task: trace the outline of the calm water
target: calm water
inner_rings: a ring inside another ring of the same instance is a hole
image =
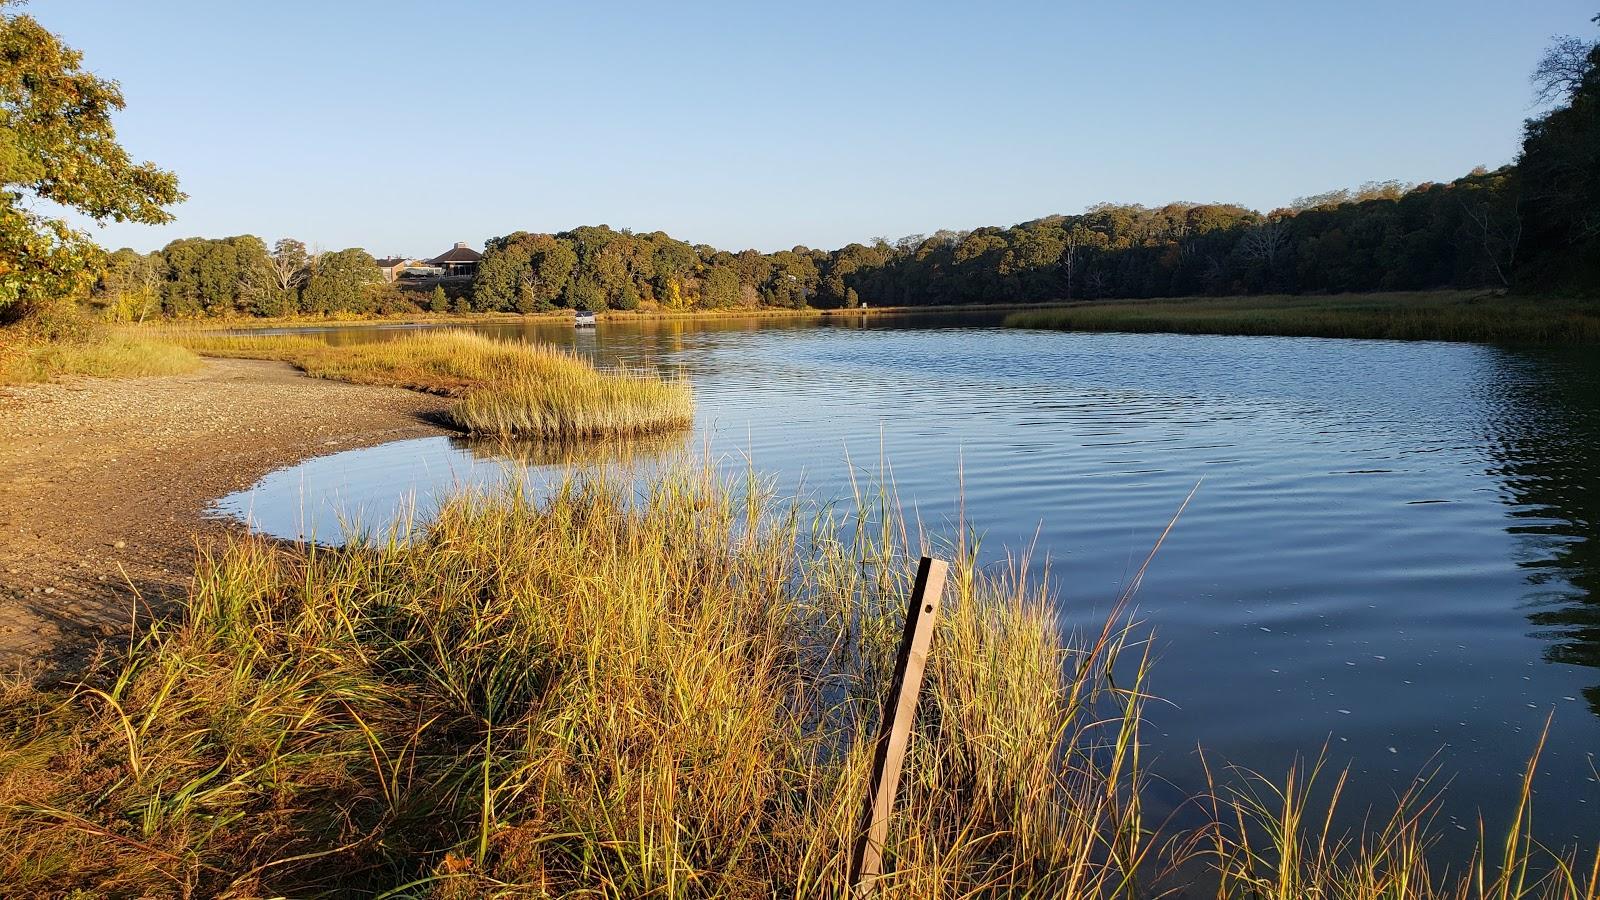
[[[659,365],[684,371],[697,385],[698,415],[694,434],[638,451],[643,456],[704,447],[731,458],[745,453],[783,486],[830,498],[848,493],[846,459],[869,478],[887,458],[901,497],[933,525],[950,525],[963,476],[966,511],[994,556],[1033,541],[1050,557],[1065,621],[1095,625],[1191,487],[1201,488],[1137,594],[1138,615],[1156,634],[1155,704],[1147,712],[1156,770],[1186,789],[1198,783],[1197,743],[1217,758],[1274,774],[1327,743],[1332,763],[1352,767],[1359,801],[1381,803],[1435,761],[1453,781],[1443,828],[1463,835],[1481,808],[1499,828],[1519,772],[1549,715],[1554,717],[1536,803],[1536,830],[1555,843],[1600,839],[1600,542],[1600,354],[1593,349],[1511,350],[1472,345],[1275,338],[1046,333],[993,329],[992,322],[909,320],[850,325],[774,322],[651,323],[578,332],[563,326],[497,326],[486,331],[571,345],[603,364]],[[327,456],[268,476],[252,490],[221,499],[217,508],[278,536],[337,534],[341,515],[380,524],[406,492],[427,495],[462,480],[496,477],[505,466],[492,452],[440,437]],[[379,340],[395,329],[338,329],[329,340]]]

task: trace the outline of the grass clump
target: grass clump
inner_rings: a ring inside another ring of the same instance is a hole
[[[556,368],[541,377],[522,377],[471,391],[446,413],[448,420],[469,434],[508,435],[566,439],[642,434],[684,428],[693,422],[693,401],[686,384],[632,373],[599,376],[583,362],[570,358],[571,366]]]
[[[462,330],[422,331],[391,340],[340,345],[297,335],[246,336],[199,332],[176,333],[184,345],[205,355],[285,360],[313,376],[362,384],[389,385],[462,398],[445,416],[450,423],[469,433],[547,439],[581,439],[642,434],[686,427],[694,416],[692,390],[688,383],[643,372],[603,372],[570,353],[546,346],[497,340]]]
[[[420,536],[333,551],[239,538],[202,554],[185,614],[97,666],[80,687],[58,694],[14,686],[0,712],[0,884],[15,895],[305,896],[309,895],[688,897],[841,897],[882,695],[888,680],[912,563],[896,528],[801,526],[795,512],[696,469],[664,474],[641,493],[603,476],[569,481],[538,502],[519,487],[453,498]],[[890,845],[887,898],[971,895],[1111,896],[1126,888],[1147,850],[1137,808],[1136,733],[1140,682],[1111,687],[1106,668],[1127,642],[1122,630],[1064,647],[1042,591],[1013,577],[986,577],[962,562],[951,581]]]
[[[1008,327],[1056,330],[1228,334],[1539,344],[1600,344],[1600,303],[1551,299],[1536,300],[1460,292],[1429,292],[1330,296],[1270,296],[1138,301],[1096,301],[1060,308],[1013,313],[1004,320]]]

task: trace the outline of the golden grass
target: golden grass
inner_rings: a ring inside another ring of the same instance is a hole
[[[1467,292],[1418,292],[1321,296],[1267,296],[1136,301],[1095,301],[1061,308],[1014,313],[1004,320],[1009,327],[1059,330],[1269,335],[1544,344],[1600,344],[1600,305],[1594,302],[1498,296]]]
[[[95,332],[79,340],[25,343],[19,338],[19,346],[0,358],[0,383],[42,382],[61,375],[77,375],[110,378],[124,378],[184,374],[196,370],[202,361],[194,353],[173,343],[117,332],[103,333]]]
[[[1542,736],[1521,778],[1516,806],[1498,847],[1480,818],[1475,848],[1454,866],[1438,865],[1431,828],[1445,793],[1431,774],[1420,777],[1396,799],[1395,808],[1386,816],[1368,811],[1360,829],[1341,829],[1335,825],[1349,772],[1338,772],[1322,800],[1318,783],[1328,778],[1322,757],[1310,764],[1296,761],[1281,784],[1247,771],[1235,772],[1230,784],[1211,791],[1212,825],[1185,836],[1178,853],[1204,862],[1219,887],[1218,897],[1282,900],[1323,897],[1332,900],[1596,900],[1600,895],[1600,845],[1586,857],[1579,849],[1551,850],[1532,839],[1532,782],[1544,744]]]
[[[238,335],[191,331],[168,332],[180,343],[204,355],[285,360],[313,376],[363,384],[389,385],[462,398],[446,415],[450,422],[468,433],[546,439],[577,439],[644,434],[686,427],[693,419],[692,388],[685,382],[644,372],[602,372],[570,353],[543,345],[501,341],[464,330],[421,331],[386,341],[338,345],[298,335]]]
[[[422,537],[329,551],[241,538],[203,553],[184,616],[99,664],[80,687],[58,695],[16,687],[0,710],[0,881],[15,895],[365,895],[395,888],[410,896],[843,897],[844,875],[912,562],[896,528],[850,530],[824,521],[803,530],[792,511],[699,470],[677,470],[644,489],[602,477],[568,482],[537,503],[520,488],[451,499]],[[1118,627],[1079,645],[1062,646],[1043,591],[1012,577],[985,577],[963,561],[950,586],[889,851],[884,897],[956,896],[976,891],[1110,897],[1125,890],[1148,849],[1138,818],[1133,746],[1142,694],[1138,683],[1114,689],[1105,670],[1127,639]]]
[[[675,468],[641,486],[601,475],[571,478],[536,500],[522,484],[452,498],[420,533],[333,550],[239,538],[203,550],[184,615],[97,662],[80,686],[55,692],[14,684],[0,701],[0,892],[18,896],[792,897],[841,897],[872,747],[918,545],[882,495],[843,519],[774,502],[759,483],[729,484],[705,469]],[[1045,589],[1015,574],[1026,566],[980,572],[959,544],[935,640],[886,857],[880,897],[1158,897],[1176,862],[1202,863],[1218,898],[1595,899],[1595,875],[1520,838],[1527,819],[1520,812],[1504,853],[1450,879],[1418,868],[1426,843],[1423,818],[1343,844],[1309,814],[1303,775],[1282,789],[1217,788],[1214,827],[1168,839],[1141,814],[1140,720],[1147,692],[1144,647],[1115,614],[1099,631],[1063,640]]]
[[[447,419],[469,434],[527,436],[566,439],[632,435],[680,429],[693,423],[693,400],[684,384],[632,373],[596,377],[591,368],[574,366],[562,371],[493,384],[470,392],[447,412]]]

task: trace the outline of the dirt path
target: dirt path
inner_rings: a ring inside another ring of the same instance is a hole
[[[135,589],[158,610],[186,588],[196,534],[217,533],[232,526],[202,518],[203,510],[217,497],[248,486],[270,471],[326,452],[442,432],[425,418],[445,406],[444,399],[398,389],[356,386],[307,378],[283,363],[242,360],[211,360],[194,375],[116,381],[86,378],[68,383],[0,388],[0,672],[35,672],[71,659],[99,638],[128,632]]]

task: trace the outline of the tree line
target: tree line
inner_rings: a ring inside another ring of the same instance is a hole
[[[0,15],[0,47],[9,59],[0,81],[0,320],[48,297],[92,296],[110,318],[375,314],[415,312],[531,312],[554,309],[698,309],[948,305],[1211,295],[1479,288],[1600,294],[1600,41],[1558,38],[1532,75],[1544,112],[1526,121],[1517,162],[1490,172],[1481,168],[1449,183],[1412,185],[1384,182],[1312,196],[1266,213],[1231,204],[1174,203],[1159,207],[1103,204],[1074,215],[1054,215],[1019,224],[856,243],[830,251],[799,246],[775,253],[731,252],[665,235],[588,225],[553,234],[517,232],[490,240],[470,286],[422,294],[385,283],[372,257],[359,248],[316,254],[294,239],[268,244],[256,236],[177,239],[159,251],[100,253],[84,236],[29,209],[28,196],[81,210],[94,218],[160,223],[171,218],[165,207],[182,199],[172,174],[130,161],[115,141],[108,114],[122,105],[115,84],[82,72],[77,55],[25,15]]]
[[[147,255],[125,248],[109,254],[90,294],[105,318],[117,321],[142,321],[152,317],[215,317],[365,314],[417,311],[418,307],[386,283],[373,257],[360,248],[310,253],[303,242],[285,237],[269,247],[260,237],[245,235],[218,239],[190,238],[176,240]]]
[[[1491,171],[1481,168],[1451,182],[1414,185],[1383,182],[1301,198],[1267,214],[1233,204],[1098,205],[1078,215],[1055,215],[1011,226],[907,236],[825,251],[800,246],[776,253],[730,252],[680,241],[659,232],[644,234],[588,226],[552,235],[520,232],[490,241],[472,290],[473,310],[527,312],[558,307],[631,309],[647,303],[670,309],[752,306],[962,305],[1110,298],[1482,288],[1600,294],[1600,42],[1563,37],[1550,48],[1533,75],[1538,96],[1550,109],[1526,122],[1518,162]]]
[[[520,232],[490,241],[470,296],[473,310],[529,312],[560,307],[633,309],[647,304],[669,309],[734,307],[977,304],[1109,298],[1479,288],[1600,293],[1600,42],[1564,37],[1552,46],[1533,75],[1538,95],[1550,108],[1527,122],[1518,162],[1492,171],[1481,168],[1451,182],[1409,185],[1386,181],[1302,198],[1267,214],[1233,204],[1098,205],[1078,215],[1055,215],[1016,225],[883,239],[826,252],[801,246],[775,253],[731,252],[683,242],[660,232],[637,234],[592,225],[552,235]]]

